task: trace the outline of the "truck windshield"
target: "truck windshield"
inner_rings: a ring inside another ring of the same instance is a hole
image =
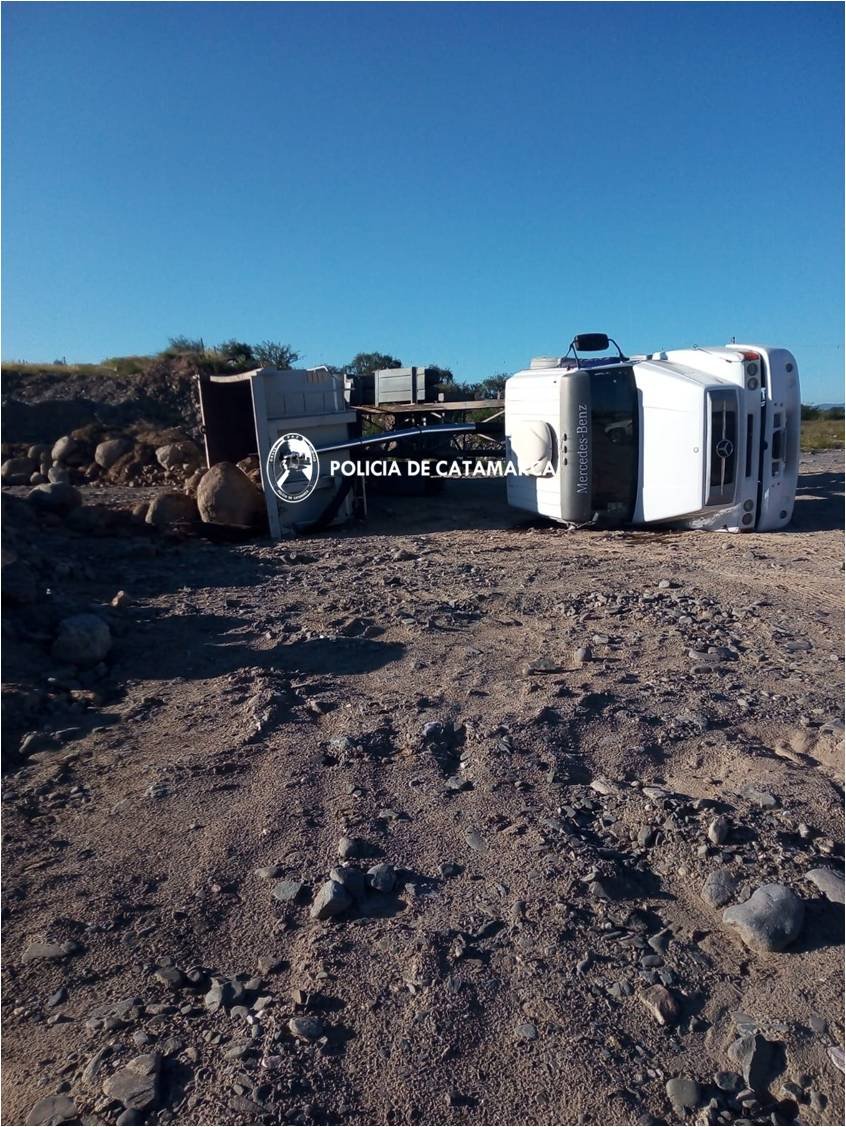
[[[638,470],[638,418],[637,395],[633,370],[630,366],[619,366],[611,369],[591,371],[592,507],[609,522],[623,523],[632,519],[636,498]]]

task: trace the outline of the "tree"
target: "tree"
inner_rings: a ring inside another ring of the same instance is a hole
[[[436,395],[442,395],[444,400],[449,402],[462,401],[473,396],[467,386],[456,382],[455,377],[452,371],[434,364],[426,365],[427,371],[434,374],[435,388]]]
[[[456,382],[453,372],[449,369],[443,368],[437,365],[430,364],[425,366],[427,371],[434,374],[434,379],[437,384],[453,384]]]
[[[477,389],[482,392],[482,398],[503,398],[505,389],[505,383],[511,373],[501,372],[496,374],[481,382]]]
[[[300,358],[298,353],[288,345],[279,343],[273,341],[265,340],[253,346],[252,351],[255,360],[260,366],[281,369],[288,369],[294,366]]]
[[[222,342],[216,349],[219,354],[226,369],[232,371],[245,371],[256,366],[256,359],[253,348],[250,344],[233,339]]]
[[[370,376],[377,370],[402,367],[402,361],[387,354],[373,353],[358,353],[348,364],[343,367],[344,374],[358,379]]]

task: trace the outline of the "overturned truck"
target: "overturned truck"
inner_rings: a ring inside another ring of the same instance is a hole
[[[733,343],[722,348],[693,348],[627,357],[605,333],[575,336],[565,356],[537,358],[505,382],[504,422],[507,499],[512,506],[570,525],[623,526],[662,525],[728,531],[767,531],[785,527],[792,517],[799,463],[800,391],[796,359],[785,349]],[[336,467],[349,452],[363,447],[398,446],[407,440],[487,430],[486,425],[472,422],[415,426],[362,436],[359,414],[346,403],[342,378],[325,368],[291,371],[261,369],[235,376],[201,378],[200,397],[208,463],[258,455],[271,535],[276,537],[337,524],[364,510],[364,481],[340,475]],[[608,353],[613,344],[616,354],[588,357],[584,353]]]
[[[796,359],[785,349],[754,345],[683,349],[627,358],[605,334],[585,334],[574,339],[566,357],[537,359],[507,381],[505,420],[507,450],[520,472],[508,476],[509,504],[563,522],[615,525],[662,525],[733,531],[769,531],[787,526],[792,515],[798,476],[800,424],[800,389]],[[586,360],[582,353],[608,350],[613,343],[618,355]]]

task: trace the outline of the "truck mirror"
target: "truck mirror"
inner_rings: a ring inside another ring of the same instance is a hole
[[[609,346],[609,339],[607,335],[598,333],[579,334],[574,338],[573,345],[578,352],[596,352],[606,350]]]

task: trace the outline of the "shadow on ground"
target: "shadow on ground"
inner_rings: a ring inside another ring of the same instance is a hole
[[[151,620],[153,627],[147,634],[115,647],[114,671],[118,679],[187,680],[215,678],[247,668],[259,668],[291,674],[322,674],[337,676],[367,674],[403,657],[406,648],[401,644],[382,642],[374,639],[337,637],[310,639],[261,648],[259,630],[245,629],[243,620],[237,616],[201,612],[176,615],[162,614]]]
[[[844,524],[844,473],[820,473],[800,474],[793,518],[788,530],[799,532],[832,531],[841,529]]]

